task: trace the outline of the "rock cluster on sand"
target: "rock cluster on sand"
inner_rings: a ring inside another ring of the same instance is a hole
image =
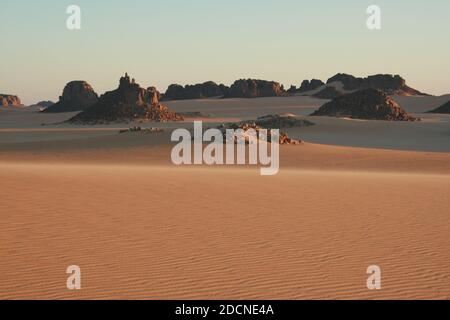
[[[164,129],[160,128],[142,128],[138,126],[136,126],[128,129],[124,129],[119,131],[119,134],[130,133],[136,132],[151,133],[157,133],[164,132]]]
[[[81,113],[69,120],[69,122],[86,124],[103,123],[119,121],[127,121],[140,120],[162,122],[184,120],[181,116],[171,111],[165,106],[159,103],[158,92],[153,86],[147,89],[142,88],[126,74],[125,76],[121,78],[119,86],[116,90],[108,92],[101,96],[97,103],[91,106]]]
[[[343,95],[343,93],[335,88],[330,86],[331,87],[326,87],[320,91],[315,94],[313,94],[313,97],[320,99],[326,99],[331,100]]]
[[[257,137],[260,137],[260,131],[263,129],[267,129],[262,127],[258,125],[254,122],[243,122],[239,123],[235,123],[226,125],[222,125],[217,128],[222,132],[223,138],[224,143],[231,142],[227,140],[227,135],[226,130],[228,129],[237,130],[241,129],[245,133],[242,135],[234,135],[232,142],[237,143],[243,141],[247,144],[252,142],[256,142],[252,136],[248,132],[248,130],[253,129],[257,133]],[[279,145],[297,145],[302,143],[302,141],[289,138],[287,134],[283,132],[280,132],[279,139]],[[261,135],[261,137],[266,137],[268,138],[263,140],[271,143],[271,135],[268,129],[266,134]]]
[[[274,115],[268,115],[260,117],[254,121],[257,125],[267,129],[279,129],[284,128],[301,127],[305,127],[315,125],[310,121],[293,116],[284,116],[276,114]]]
[[[299,93],[302,93],[310,91],[315,90],[324,85],[324,82],[320,80],[316,79],[312,79],[311,81],[307,80],[304,80],[301,84],[300,88],[298,90]]]
[[[5,107],[19,107],[23,106],[19,97],[14,95],[0,94],[0,106]]]
[[[177,84],[173,84],[169,86],[164,95],[163,100],[173,100],[196,99],[201,99],[213,97],[221,97],[225,96],[228,92],[229,88],[222,84],[219,85],[211,81],[209,81],[204,83],[200,84],[182,86]]]
[[[271,81],[260,80],[250,79],[242,79],[234,82],[229,89],[227,95],[226,93],[225,98],[248,98],[267,97],[286,96],[287,92],[285,91],[283,86],[277,82]]]
[[[98,101],[98,97],[97,93],[93,90],[92,86],[85,81],[70,81],[65,87],[62,94],[60,97],[58,102],[46,108],[43,112],[50,113],[71,112],[84,110],[96,103]]]
[[[185,118],[208,118],[212,117],[212,115],[208,113],[206,113],[199,111],[190,111],[186,112],[179,112],[177,113]]]
[[[358,78],[348,74],[340,73],[327,80],[327,84],[335,82],[342,82],[344,90],[351,91],[360,90],[369,88],[381,90],[382,91],[389,95],[427,95],[406,85],[406,81],[402,77],[398,75],[382,74],[373,75],[366,78]]]
[[[226,129],[231,129],[236,130],[241,129],[245,132],[250,129],[254,129],[258,134],[258,137],[261,129],[277,129],[309,126],[314,125],[312,122],[292,116],[272,115],[268,115],[257,118],[259,119],[252,121],[244,121],[237,123],[233,123],[225,125],[220,126],[219,129],[222,133],[225,141],[226,141]],[[284,132],[280,132],[280,138],[279,142],[281,145],[288,144],[299,144],[303,141],[289,138],[289,136]],[[244,135],[245,142],[249,143],[250,136]],[[234,142],[237,142],[238,137],[234,136]],[[271,142],[271,138],[269,133],[268,141]]]
[[[428,112],[429,113],[447,114],[450,114],[450,101],[448,101],[448,102],[441,106],[435,109]]]
[[[389,120],[392,121],[413,121],[418,120],[411,116],[406,112],[388,96],[382,91],[369,88],[338,97],[322,106],[322,107],[311,115],[316,116],[326,116],[345,117],[357,119]]]

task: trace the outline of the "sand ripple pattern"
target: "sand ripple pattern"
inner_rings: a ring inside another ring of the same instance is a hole
[[[113,298],[136,299],[339,299],[359,298],[364,299],[450,299],[450,202],[448,198],[450,175],[331,172],[284,170],[276,177],[260,177],[257,170],[214,168],[187,169],[168,167],[6,164],[2,163],[0,169],[0,298],[109,299]],[[82,268],[82,290],[75,292],[66,290],[66,266],[77,264]],[[366,268],[373,263],[382,267],[382,290],[374,292],[366,289]]]

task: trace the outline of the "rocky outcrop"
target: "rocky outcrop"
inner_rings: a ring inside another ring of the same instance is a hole
[[[351,91],[360,90],[370,88],[380,90],[384,92],[389,95],[418,95],[420,96],[427,95],[406,85],[406,81],[402,77],[398,75],[382,74],[373,75],[366,78],[358,78],[348,74],[339,73],[327,80],[327,84],[335,82],[342,82],[344,90]]]
[[[406,112],[396,103],[382,91],[374,89],[365,89],[341,96],[325,104],[318,110],[311,115],[316,116],[324,116],[345,117],[357,119],[386,120],[393,121],[413,121],[418,120],[411,116]]]
[[[148,89],[141,88],[133,78],[131,81],[127,74],[121,78],[119,86],[116,90],[108,92],[101,96],[97,103],[89,107],[84,111],[69,120],[70,123],[88,124],[129,121],[137,120],[154,121],[158,122],[177,121],[183,120],[183,118],[175,113],[170,111],[167,107],[159,103],[158,92],[153,86]]]
[[[0,106],[5,107],[19,107],[23,106],[19,97],[14,95],[0,94]]]
[[[428,112],[429,113],[446,114],[450,114],[450,101],[448,101],[448,102],[441,106],[435,109]]]
[[[322,81],[317,79],[313,79],[311,80],[304,80],[301,84],[300,88],[298,90],[299,93],[302,93],[310,91],[315,90],[324,85],[325,83]]]
[[[85,81],[70,81],[65,87],[62,94],[60,97],[58,102],[43,110],[43,112],[50,113],[72,112],[77,111],[81,111],[86,109],[94,104],[98,101],[98,96],[91,86]]]
[[[249,79],[242,79],[234,82],[225,96],[227,98],[248,98],[267,97],[286,96],[287,94],[282,85],[277,82],[261,80]]]
[[[150,87],[148,87],[147,90],[148,91],[158,99],[158,102],[161,101],[164,95],[158,91],[156,87],[152,86]]]
[[[228,87],[222,84],[219,85],[211,81],[209,81],[204,83],[200,84],[182,86],[177,84],[173,84],[169,86],[164,95],[163,100],[173,100],[196,99],[201,99],[215,97],[222,97],[226,95],[229,89]]]
[[[339,91],[334,87],[330,86],[323,89],[317,93],[312,96],[319,99],[326,99],[331,100],[343,95],[343,93]]]

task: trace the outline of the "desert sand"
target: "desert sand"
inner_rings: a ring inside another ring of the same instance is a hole
[[[118,130],[135,124],[116,124],[97,126],[76,126],[58,123],[74,114],[41,114],[32,109],[0,110],[0,244],[0,299],[79,299],[110,299],[114,298],[165,299],[450,299],[450,202],[447,195],[450,185],[450,116],[422,114],[449,97],[396,97],[405,109],[423,118],[422,122],[402,123],[309,117],[317,126],[288,129],[290,137],[306,140],[302,146],[281,146],[281,170],[277,176],[262,177],[255,167],[176,167],[170,163],[170,129],[182,126],[190,127],[192,122],[141,125],[164,127],[166,132],[153,134],[133,133],[119,135]],[[304,97],[279,98],[175,101],[166,103],[176,111],[201,111],[211,115],[203,121],[212,124],[254,118],[265,114],[286,112],[305,116],[319,107],[325,101]],[[82,271],[82,291],[69,291],[66,287],[66,267],[79,264]],[[366,268],[378,264],[382,270],[382,291],[368,291]]]

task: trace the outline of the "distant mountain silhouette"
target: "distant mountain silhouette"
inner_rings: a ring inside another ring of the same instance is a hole
[[[406,81],[402,77],[398,75],[382,74],[373,75],[366,78],[358,78],[348,74],[341,73],[334,76],[327,80],[327,84],[335,82],[341,82],[343,85],[343,89],[349,91],[360,90],[370,88],[379,90],[384,92],[389,95],[416,95],[421,96],[428,95],[421,92],[406,85]]]
[[[230,88],[222,84],[219,85],[212,81],[209,81],[204,83],[200,84],[182,86],[177,84],[173,84],[169,86],[164,95],[162,100],[173,100],[196,99],[201,99],[215,97],[222,97],[226,95],[229,89]]]
[[[251,79],[242,79],[234,82],[229,89],[228,93],[225,96],[225,98],[248,98],[267,97],[286,96],[288,95],[283,86],[277,82],[271,81]]]

